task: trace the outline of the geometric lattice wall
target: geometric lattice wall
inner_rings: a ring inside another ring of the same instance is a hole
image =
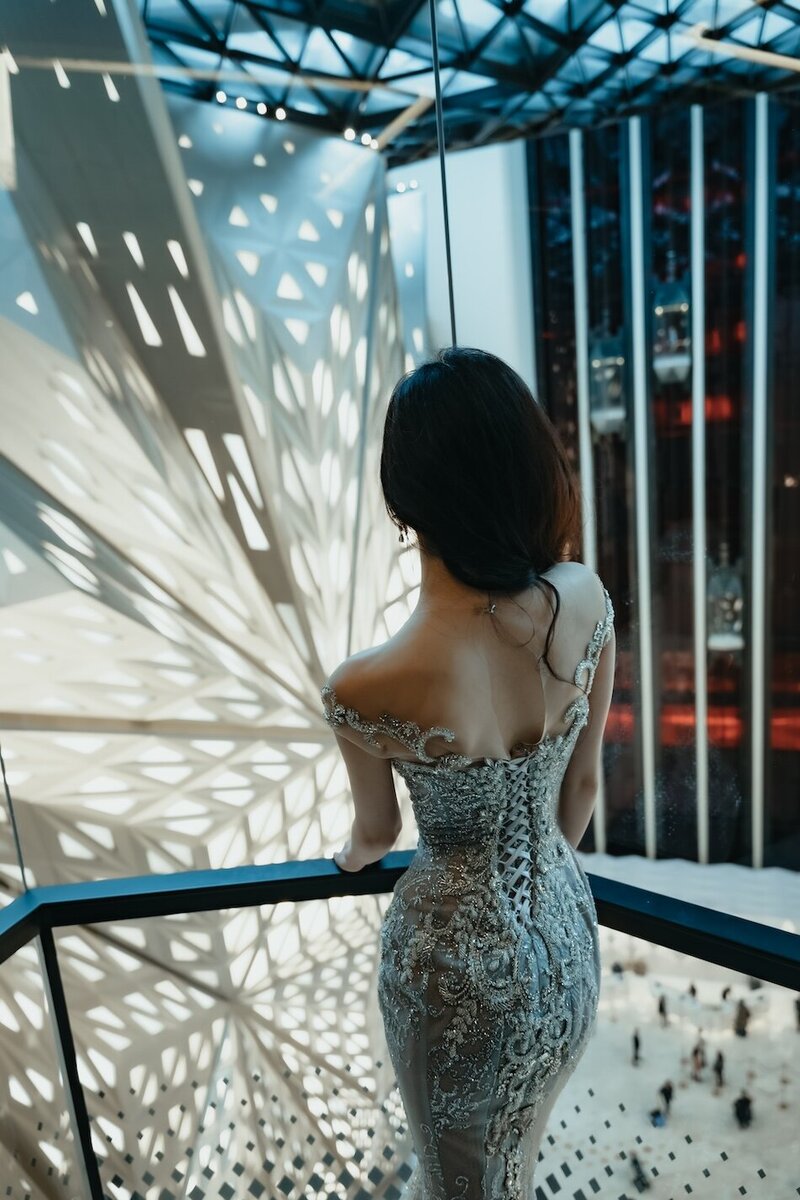
[[[380,436],[389,389],[407,364],[380,155],[333,137],[164,94],[150,76],[26,68],[30,57],[147,62],[143,34],[128,4],[83,5],[77,31],[73,7],[35,0],[5,8],[0,37],[22,65],[11,81],[18,185],[0,196],[0,411],[0,646],[4,652],[0,726],[29,878],[38,884],[330,854],[347,836],[350,812],[344,768],[319,711],[319,685],[346,654],[384,639],[407,615],[410,578],[377,483]],[[271,1193],[264,1161],[271,1156],[299,1194],[315,1195],[316,1176],[336,1195],[390,1195],[403,1152],[373,993],[378,930],[385,897],[69,931],[58,943],[106,1187],[112,1196],[240,1195],[237,1164]],[[0,972],[0,1060],[16,1064],[0,1080],[0,1178],[14,1198],[73,1195],[52,1170],[41,1172],[39,1101],[27,1070],[56,1087],[54,1062],[31,1021],[17,955]],[[0,890],[9,899],[22,886],[5,811],[0,826]],[[336,1183],[325,1157],[352,1163],[352,1179]]]

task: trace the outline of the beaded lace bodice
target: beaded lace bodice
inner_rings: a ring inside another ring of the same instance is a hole
[[[413,752],[415,760],[393,758],[391,763],[407,784],[419,832],[417,853],[396,887],[381,930],[378,994],[389,1049],[419,1161],[405,1194],[411,1200],[534,1200],[533,1177],[539,1141],[551,1106],[585,1046],[595,1018],[600,978],[596,915],[585,873],[557,823],[557,795],[579,733],[588,720],[590,692],[602,648],[610,638],[615,613],[604,587],[605,610],[573,675],[582,690],[563,714],[564,733],[544,736],[529,752],[505,759],[473,758],[453,752],[431,757],[425,747],[432,736],[455,741],[455,731],[441,727],[425,729],[384,712],[376,722],[341,704],[329,684],[322,689],[326,720],[335,728],[346,722],[375,747],[387,735]]]

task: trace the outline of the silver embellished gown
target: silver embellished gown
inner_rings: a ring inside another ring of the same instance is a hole
[[[610,638],[614,612],[605,588],[606,609],[573,676],[582,691],[564,713],[565,733],[545,738],[528,754],[508,759],[472,759],[453,753],[430,757],[424,743],[435,734],[452,742],[455,732],[439,727],[426,730],[385,713],[377,723],[340,704],[329,684],[322,689],[326,720],[334,727],[346,722],[378,746],[381,733],[403,743],[417,760],[391,759],[396,770],[406,780],[419,832],[416,855],[396,886],[381,931],[378,997],[390,1054],[418,1159],[403,1200],[534,1200],[534,1172],[544,1127],[554,1103],[585,1048],[596,1018],[600,971],[596,912],[585,873],[556,820],[559,788],[579,733],[588,720],[588,699],[602,647]]]

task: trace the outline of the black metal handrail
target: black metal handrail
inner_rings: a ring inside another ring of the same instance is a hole
[[[105,1200],[80,1077],[53,932],[57,928],[160,917],[179,914],[329,898],[342,895],[385,893],[391,891],[414,857],[412,851],[396,851],[359,873],[341,873],[329,858],[162,875],[153,875],[31,888],[0,910],[0,964],[33,938],[38,938],[56,1039],[87,1195],[93,1200]],[[631,935],[775,984],[800,990],[800,935],[589,873],[588,877],[600,923]]]
[[[32,888],[0,910],[0,963],[42,930],[81,925],[325,898],[348,894],[374,894],[390,892],[413,859],[413,851],[395,851],[360,873],[344,874],[327,858],[231,868],[141,876]],[[800,935],[597,875],[588,875],[600,923],[643,939],[787,987],[800,987]]]

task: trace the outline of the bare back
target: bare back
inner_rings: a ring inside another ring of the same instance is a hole
[[[543,574],[559,592],[560,604],[548,657],[555,676],[541,659],[554,613],[555,599],[549,587],[533,587],[513,598],[499,600],[494,616],[480,611],[480,593],[473,611],[463,609],[411,618],[385,645],[354,657],[362,659],[361,686],[362,706],[377,712],[386,709],[412,719],[422,728],[445,727],[456,732],[455,743],[432,735],[426,747],[431,755],[453,751],[473,757],[513,758],[535,747],[545,738],[563,733],[565,711],[581,690],[574,677],[596,623],[604,616],[603,588],[597,576],[581,563],[563,562]],[[392,758],[412,757],[403,747],[391,745]]]

